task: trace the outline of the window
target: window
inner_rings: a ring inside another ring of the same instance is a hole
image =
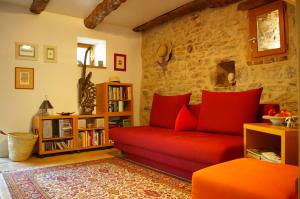
[[[287,19],[285,15],[285,6],[284,2],[280,1],[275,1],[275,2],[250,10],[249,9],[250,31],[250,35],[251,47],[252,51],[251,53],[253,58],[276,55],[279,54],[283,54],[287,52],[287,44],[286,40],[287,26]]]
[[[91,49],[88,53],[87,56],[86,65],[92,67],[106,67],[106,41],[104,40],[100,40],[88,38],[78,37],[77,40],[77,64],[79,65],[84,64],[84,59],[86,50],[91,47]]]

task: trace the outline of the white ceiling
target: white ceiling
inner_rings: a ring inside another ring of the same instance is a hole
[[[106,23],[123,26],[130,28],[133,28],[146,22],[152,19],[176,8],[193,0],[127,0],[126,2],[121,4],[119,8],[108,15],[104,20],[105,24]],[[88,16],[91,12],[102,0],[51,0],[46,8],[46,11],[61,14],[75,17],[84,18]],[[29,9],[32,2],[32,0],[0,0],[0,2],[4,2],[15,5],[24,7]]]

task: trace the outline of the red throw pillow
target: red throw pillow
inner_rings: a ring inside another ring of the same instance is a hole
[[[174,96],[163,96],[156,94],[154,94],[152,105],[152,108],[150,116],[150,126],[154,126],[161,127],[170,128],[174,129],[175,125],[175,121],[178,114],[182,106],[188,104],[190,99],[191,93],[187,93],[189,94]]]
[[[193,115],[188,109],[186,105],[184,105],[180,110],[177,116],[175,123],[175,131],[184,131],[195,130],[197,126],[197,120]]]
[[[198,123],[197,130],[202,131],[216,132],[220,133],[237,134],[243,134],[243,123],[253,123],[257,122],[257,116],[258,114],[260,97],[262,92],[262,88],[252,90],[239,92],[216,92],[202,91],[202,102],[199,117]]]

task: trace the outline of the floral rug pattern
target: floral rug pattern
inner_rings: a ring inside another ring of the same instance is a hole
[[[135,164],[129,162],[118,158],[105,159],[65,165],[19,171],[4,173],[3,176],[13,198],[20,199],[89,199],[125,199],[129,198],[134,199],[184,199],[191,198],[191,184],[189,183]]]

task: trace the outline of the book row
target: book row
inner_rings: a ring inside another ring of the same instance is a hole
[[[123,112],[125,109],[126,103],[125,105],[124,101],[109,101],[108,107],[108,111],[111,112]]]
[[[131,125],[131,119],[127,118],[125,119],[119,118],[121,119],[113,119],[109,121],[109,128],[124,127],[130,127]]]
[[[121,87],[109,86],[108,89],[108,99],[111,100],[131,100],[132,98],[131,94],[132,90],[131,89],[133,88],[129,87],[124,87],[126,86]]]
[[[103,144],[104,136],[104,130],[91,130],[89,131],[79,131],[77,134],[78,140],[77,145],[79,148],[83,148],[92,146],[96,146],[101,145]]]
[[[66,140],[64,141],[51,141],[43,142],[42,144],[42,148],[43,152],[47,151],[60,150],[69,149],[73,148],[73,140]]]

